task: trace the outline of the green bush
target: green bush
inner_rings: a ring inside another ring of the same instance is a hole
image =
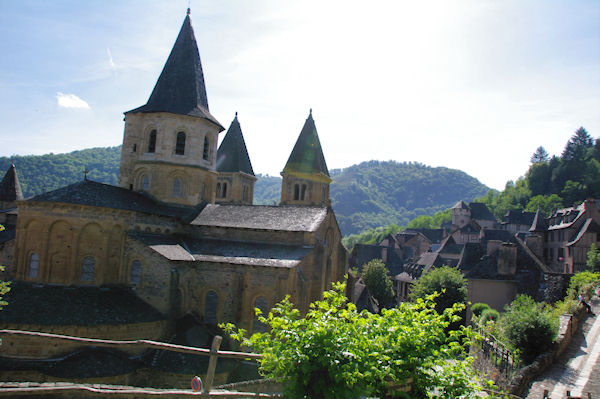
[[[348,302],[344,295],[345,283],[334,283],[332,290],[324,293],[323,300],[314,302],[304,317],[287,298],[278,304],[266,315],[259,316],[259,320],[271,327],[267,332],[254,334],[249,338],[245,338],[245,331],[230,324],[220,326],[235,339],[241,341],[243,345],[262,354],[260,365],[260,374],[283,382],[283,397],[297,399],[358,398],[362,396],[390,397],[389,384],[402,384],[412,379],[411,397],[432,397],[434,388],[439,398],[475,398],[478,390],[471,359],[465,350],[470,346],[470,329],[464,327],[458,331],[446,332],[448,325],[459,318],[455,315],[465,307],[456,305],[439,314],[434,310],[434,295],[414,303],[401,303],[398,308],[382,310],[381,314],[372,314],[366,311],[358,312],[355,305]]]
[[[513,349],[517,350],[525,364],[530,363],[540,354],[548,350],[552,345],[555,339],[557,332],[557,324],[543,304],[537,303],[530,297],[526,295],[519,295],[511,304],[507,306],[498,321],[499,330],[505,339]]]
[[[571,277],[568,290],[567,291],[567,297],[573,299],[577,299],[581,292],[587,300],[592,297],[594,293],[594,289],[597,285],[600,278],[600,273],[595,273],[586,271],[584,272],[577,273]]]
[[[492,321],[497,322],[499,318],[499,312],[494,309],[490,308],[486,309],[481,313],[480,322],[482,324]]]
[[[471,311],[473,314],[474,318],[480,318],[482,312],[488,309],[491,309],[489,305],[485,303],[474,303],[471,307]]]
[[[364,265],[362,269],[361,277],[371,295],[377,299],[380,308],[388,308],[394,306],[394,298],[393,283],[382,260],[378,259],[374,259]]]
[[[436,310],[441,314],[445,308],[451,308],[455,303],[465,304],[467,297],[467,284],[462,274],[458,269],[447,266],[434,269],[422,275],[417,282],[412,288],[410,295],[411,300],[423,299],[436,292],[440,294],[437,299]]]

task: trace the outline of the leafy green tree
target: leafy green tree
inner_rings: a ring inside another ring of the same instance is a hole
[[[287,298],[274,307],[267,315],[260,315],[259,319],[271,328],[266,332],[254,334],[246,339],[246,331],[229,324],[221,326],[235,339],[241,341],[243,345],[263,355],[259,361],[261,374],[282,382],[284,397],[294,399],[298,398],[331,399],[367,396],[390,397],[390,384],[401,384],[412,381],[411,397],[427,398],[436,397],[452,398],[457,397],[474,398],[478,389],[471,358],[467,355],[471,334],[468,328],[446,333],[447,326],[457,319],[462,306],[458,304],[440,314],[434,311],[434,296],[412,303],[403,303],[397,308],[383,310],[381,314],[372,314],[366,311],[358,312],[355,305],[348,302],[344,295],[345,283],[334,283],[332,290],[324,293],[323,300],[311,304],[309,312],[303,317]]]
[[[585,156],[587,149],[593,147],[593,139],[583,127],[578,128],[574,134],[571,138],[567,143],[563,152],[561,156],[562,156],[563,161],[579,160]]]
[[[530,159],[531,164],[535,164],[543,162],[547,162],[549,159],[549,155],[542,145],[536,149],[536,150]]]
[[[549,162],[538,162],[531,165],[526,175],[527,184],[533,196],[549,194],[551,187],[551,177],[552,171]]]
[[[537,195],[531,198],[527,204],[525,210],[529,212],[535,212],[539,209],[543,215],[549,215],[552,209],[558,209],[563,207],[563,202],[562,198],[555,194],[547,196],[543,195]]]
[[[362,279],[369,291],[377,300],[380,306],[387,308],[394,306],[394,294],[392,281],[388,274],[388,271],[381,259],[374,259],[363,266],[361,276]]]
[[[600,272],[600,251],[596,246],[594,243],[592,243],[590,249],[587,253],[587,256],[586,265],[589,271],[594,272]]]
[[[512,303],[505,308],[498,321],[498,329],[509,345],[513,349],[518,351],[519,355],[526,364],[531,363],[537,356],[550,348],[556,336],[558,327],[551,315],[542,303],[537,303],[530,297],[526,295],[519,295]]]
[[[421,276],[413,286],[410,294],[410,298],[413,302],[424,298],[436,292],[440,294],[436,302],[436,309],[440,314],[447,308],[451,308],[456,304],[465,304],[467,299],[467,285],[466,281],[461,273],[458,269],[447,266],[442,267],[431,270]]]
[[[590,298],[593,294],[595,286],[596,286],[600,278],[600,273],[596,273],[588,271],[583,272],[579,272],[572,276],[569,282],[569,287],[567,290],[567,297],[573,299],[577,299],[579,294],[583,294],[586,298]]]
[[[0,309],[4,308],[2,307],[8,304],[7,303],[7,302],[3,300],[4,295],[10,291],[10,282],[0,281]],[[4,227],[0,224],[0,231],[4,231]],[[4,271],[4,267],[0,265],[0,271]]]

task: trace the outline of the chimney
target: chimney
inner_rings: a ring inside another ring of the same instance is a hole
[[[506,276],[515,274],[517,266],[517,248],[515,244],[509,243],[502,243],[499,248],[497,268],[499,273],[497,274]]]

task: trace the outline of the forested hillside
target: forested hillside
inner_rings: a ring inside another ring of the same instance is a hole
[[[419,215],[430,215],[450,207],[460,199],[468,201],[485,193],[488,188],[474,178],[460,171],[441,167],[434,168],[418,163],[409,163],[369,161],[343,169],[331,170],[332,182],[330,196],[343,235],[358,233],[367,229],[390,224],[404,225]],[[39,156],[18,156],[0,158],[0,169],[7,170],[11,162],[15,163],[24,194],[28,197],[82,180],[87,167],[89,179],[110,184],[117,184],[120,155],[120,147],[90,149],[64,154],[50,154]],[[254,203],[270,205],[280,203],[281,177],[258,174],[254,194]]]
[[[84,178],[84,169],[90,171],[87,175],[89,179],[110,184],[117,184],[121,150],[120,146],[114,147],[94,148],[63,154],[47,154],[39,156],[29,155],[25,156],[15,155],[11,157],[0,157],[0,170],[2,174],[8,169],[11,163],[15,164],[24,197],[30,197],[40,193],[49,191],[80,181]]]
[[[538,209],[546,216],[555,208],[567,207],[579,204],[587,198],[600,198],[600,138],[595,139],[582,127],[577,129],[567,142],[561,155],[551,157],[542,145],[536,149],[530,159],[531,164],[525,174],[516,181],[508,181],[504,191],[490,190],[482,197],[476,199],[475,202],[484,202],[500,222],[509,210],[523,210],[534,212]],[[345,237],[344,242],[349,249],[357,243],[365,243],[372,244],[380,242],[385,235],[398,232],[405,228],[439,228],[441,224],[450,220],[450,213],[447,209],[445,212],[439,212],[432,216],[421,216],[412,220],[406,225],[384,223],[379,227]]]

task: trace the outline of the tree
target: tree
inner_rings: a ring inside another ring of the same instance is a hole
[[[531,155],[530,161],[532,164],[536,164],[542,162],[547,162],[549,159],[549,155],[542,145],[536,149],[536,150],[532,156]]]
[[[541,195],[537,195],[531,198],[526,207],[525,210],[529,212],[535,212],[539,209],[543,215],[548,215],[554,209],[558,209],[563,207],[563,200],[557,194],[553,194],[548,196]]]
[[[594,272],[600,272],[600,251],[593,242],[590,247],[590,249],[587,253],[587,258],[586,265],[589,271]]]
[[[363,266],[362,270],[361,277],[367,288],[371,294],[378,302],[380,306],[387,308],[394,305],[394,294],[392,281],[388,274],[388,270],[382,260],[378,259],[374,259]]]
[[[509,305],[505,308],[505,312],[501,314],[498,323],[498,327],[503,336],[512,348],[516,350],[525,363],[531,363],[537,356],[550,348],[557,334],[557,326],[553,321],[551,314],[545,309],[543,304],[537,303],[530,297],[526,295],[518,295],[516,299]]]
[[[434,296],[412,303],[402,303],[398,308],[382,310],[381,314],[371,314],[365,310],[359,313],[354,304],[348,302],[344,295],[345,283],[334,283],[332,291],[324,292],[323,299],[312,304],[306,316],[302,316],[286,297],[267,314],[258,317],[271,328],[267,332],[254,334],[246,339],[244,329],[238,329],[232,324],[222,325],[225,331],[245,346],[262,354],[260,361],[260,373],[283,383],[283,393],[285,398],[358,398],[362,396],[388,397],[390,384],[412,382],[412,397],[433,397],[432,390],[437,389],[437,397],[455,397],[474,398],[477,387],[471,359],[466,350],[470,344],[470,329],[466,328],[446,334],[447,326],[458,318],[455,313],[462,311],[463,306],[458,304],[440,314],[434,311]]]
[[[0,280],[0,309],[4,308],[2,307],[8,304],[7,303],[7,302],[3,300],[4,295],[10,290],[10,282],[5,282]],[[4,226],[0,225],[0,231],[4,231]],[[4,267],[0,265],[0,271],[4,271]]]
[[[580,126],[580,128],[576,130],[574,134],[571,138],[567,143],[563,152],[561,156],[563,161],[580,160],[586,153],[588,148],[592,148],[594,144],[592,138],[584,128]]]
[[[426,298],[427,296],[436,292],[440,294],[436,301],[436,309],[440,314],[447,308],[452,308],[455,303],[465,304],[467,299],[467,285],[466,281],[459,270],[448,266],[443,266],[423,274],[412,288],[409,298],[413,301]]]

